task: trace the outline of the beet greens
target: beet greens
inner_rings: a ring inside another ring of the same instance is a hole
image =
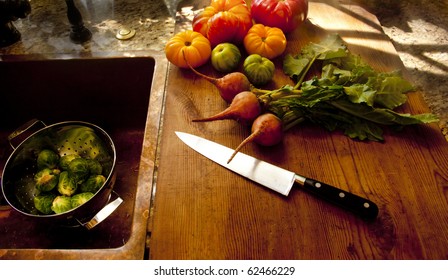
[[[293,86],[287,85],[272,91],[253,89],[266,110],[273,113],[282,120],[284,129],[286,130],[306,120],[323,126],[331,131],[341,128],[348,137],[364,140],[383,141],[381,125],[400,126],[434,122],[438,121],[436,116],[430,113],[414,115],[392,111],[407,101],[406,93],[413,90],[413,86],[409,82],[402,78],[400,72],[381,73],[376,71],[362,60],[359,56],[350,53],[342,40],[338,35],[330,35],[319,43],[311,43],[304,47],[299,55],[295,56],[289,55],[285,57],[283,68],[285,73],[298,82]],[[304,81],[311,67],[318,60],[321,64],[321,76]]]

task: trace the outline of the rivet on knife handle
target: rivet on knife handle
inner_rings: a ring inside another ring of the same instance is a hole
[[[367,199],[354,194],[349,192],[347,192],[335,187],[312,179],[296,175],[295,184],[298,184],[308,191],[332,203],[352,212],[353,213],[363,218],[368,220],[372,220],[376,218],[379,211],[377,205],[373,202]]]

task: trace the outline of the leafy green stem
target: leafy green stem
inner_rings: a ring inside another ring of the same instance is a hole
[[[294,87],[294,89],[298,89],[300,87],[306,76],[306,75],[315,61],[319,55],[320,54],[315,54],[302,73],[299,79]]]

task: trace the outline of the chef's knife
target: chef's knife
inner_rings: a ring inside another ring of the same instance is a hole
[[[236,173],[282,194],[287,196],[293,186],[300,186],[319,197],[346,209],[365,219],[372,220],[376,218],[378,214],[378,208],[376,204],[371,201],[354,194],[316,180],[304,177],[295,173],[250,156],[240,152],[239,151],[230,163],[226,163],[234,150],[219,144],[197,136],[181,132],[175,132],[182,141],[197,152],[226,168]]]

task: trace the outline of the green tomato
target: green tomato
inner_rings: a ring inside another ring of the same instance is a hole
[[[238,66],[241,59],[241,55],[240,51],[236,45],[229,43],[221,43],[216,46],[212,51],[211,56],[211,61],[212,65],[216,70],[221,72],[228,73],[234,71]]]
[[[261,86],[266,84],[271,81],[274,75],[275,67],[274,63],[268,59],[257,54],[252,54],[245,59],[243,66],[244,72],[248,78],[251,83],[256,86]]]

